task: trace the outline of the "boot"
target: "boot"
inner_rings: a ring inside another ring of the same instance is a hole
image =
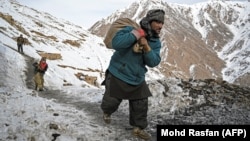
[[[111,122],[111,118],[109,114],[104,113],[103,115],[103,119],[105,123],[110,124]]]
[[[142,139],[147,140],[151,139],[151,135],[145,131],[141,129],[138,127],[134,127],[132,133],[133,135]]]

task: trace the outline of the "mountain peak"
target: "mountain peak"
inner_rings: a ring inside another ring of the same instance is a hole
[[[22,33],[27,40],[27,48],[30,52],[26,54],[38,58],[43,54],[60,54],[62,60],[68,62],[61,65],[60,60],[56,60],[57,67],[60,66],[61,71],[63,67],[69,68],[73,68],[81,71],[75,74],[85,74],[87,72],[96,72],[94,75],[100,82],[107,66],[113,50],[107,50],[102,40],[113,21],[119,18],[125,17],[130,18],[138,22],[145,16],[148,10],[158,8],[162,9],[166,12],[164,25],[161,34],[162,47],[161,52],[162,61],[158,68],[154,70],[149,69],[150,71],[160,73],[167,77],[178,77],[184,79],[199,79],[214,78],[212,79],[222,78],[231,83],[236,82],[243,85],[249,85],[243,78],[248,78],[250,68],[249,61],[249,48],[250,44],[249,39],[250,26],[249,13],[250,6],[243,3],[214,1],[203,4],[203,6],[195,6],[169,5],[161,0],[143,0],[133,3],[126,8],[117,11],[93,25],[89,31],[83,29],[83,28],[72,23],[55,17],[47,13],[40,12],[34,9],[19,4],[14,1],[10,1],[4,0],[0,8],[1,24],[2,22],[1,35],[2,43],[14,49],[16,48],[15,38]],[[67,57],[68,53],[64,50],[74,50],[73,57]],[[80,60],[84,63],[78,63],[73,60]]]
[[[159,68],[165,76],[169,76],[180,77],[185,79],[194,78],[200,79],[211,78],[222,78],[232,83],[245,74],[250,71],[250,67],[246,65],[249,58],[241,60],[245,56],[243,52],[248,52],[249,50],[248,45],[250,47],[248,35],[250,34],[248,29],[249,21],[249,7],[243,3],[214,1],[204,2],[201,7],[200,4],[187,6],[177,5],[173,4],[169,5],[159,0],[150,1],[146,0],[142,0],[135,3],[126,9],[118,13],[114,13],[101,22],[99,22],[90,29],[91,33],[95,34],[101,37],[104,37],[106,32],[112,22],[117,19],[125,16],[138,22],[145,15],[148,10],[156,8],[163,9],[166,13],[164,25],[161,34],[161,39],[163,44],[162,53],[162,62]],[[232,66],[238,66],[239,70],[235,71]],[[227,52],[228,48],[231,48],[231,53]],[[244,81],[243,85],[246,85]]]

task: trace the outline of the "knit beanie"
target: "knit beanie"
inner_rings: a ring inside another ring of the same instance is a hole
[[[153,21],[159,21],[163,23],[164,23],[164,18],[165,12],[163,10],[159,9],[152,9],[154,10],[149,10],[146,16],[146,18],[147,18],[149,23],[151,23]]]
[[[159,35],[155,33],[151,29],[150,23],[153,21],[159,21],[163,23],[164,23],[164,18],[165,12],[163,10],[159,9],[156,9],[148,11],[147,15],[140,21],[140,25],[142,29],[146,32],[147,36],[147,38],[149,38],[153,36],[155,37],[159,37]]]

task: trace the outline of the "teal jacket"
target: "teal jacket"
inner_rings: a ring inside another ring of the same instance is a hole
[[[150,67],[154,67],[158,65],[160,63],[161,59],[160,55],[161,43],[159,38],[153,38],[153,37],[148,40],[148,43],[152,50],[146,53],[137,53],[133,52],[133,46],[137,41],[136,37],[131,32],[133,29],[133,27],[128,26],[118,31],[112,40],[112,46],[115,51],[111,58],[111,60],[108,69],[111,74],[118,78],[126,83],[133,85],[138,85],[145,81],[145,74],[147,70],[146,66]]]

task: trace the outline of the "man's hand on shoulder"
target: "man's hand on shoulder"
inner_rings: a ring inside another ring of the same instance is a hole
[[[145,37],[141,37],[138,41],[138,42],[141,47],[142,45],[143,47],[144,52],[148,52],[152,49],[151,48],[148,44],[147,39]]]
[[[138,40],[141,38],[146,36],[146,34],[144,30],[140,28],[132,30],[132,34],[134,34],[134,35],[137,39]]]

